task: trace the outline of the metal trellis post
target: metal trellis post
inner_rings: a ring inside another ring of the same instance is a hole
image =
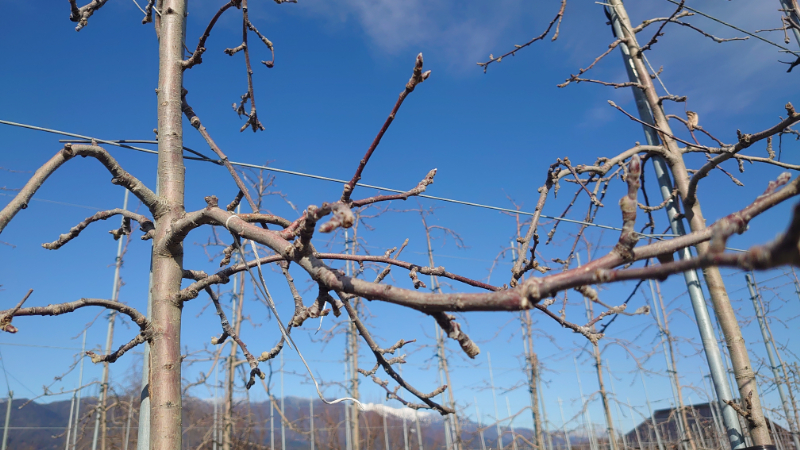
[[[684,276],[711,374],[723,414],[723,420],[733,450],[738,450],[746,446],[736,411],[723,401],[734,399],[730,387],[726,379],[722,361],[705,300],[696,271],[689,270],[684,272]],[[663,200],[669,200],[672,196],[673,187],[666,161],[660,155],[653,155],[652,160]],[[685,230],[674,199],[671,199],[665,208],[674,234],[685,235]],[[654,124],[654,119],[648,105],[640,90],[633,88],[633,92],[640,119],[649,124]],[[619,45],[629,79],[634,82],[639,82],[639,75],[634,68],[628,48],[624,42]],[[623,36],[621,21],[612,7],[606,10],[611,19],[613,29],[616,36]],[[658,145],[659,138],[656,132],[648,127],[643,127],[648,145]],[[689,247],[678,251],[680,259],[688,259],[692,257]]]

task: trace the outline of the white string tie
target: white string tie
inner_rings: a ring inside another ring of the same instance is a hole
[[[224,225],[226,229],[230,230],[228,231],[234,231],[230,229],[228,223],[229,222],[231,218],[237,217],[237,215],[235,214],[231,214],[226,220]]]

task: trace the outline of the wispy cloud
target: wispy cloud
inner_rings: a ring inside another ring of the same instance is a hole
[[[449,0],[341,0],[337,2],[304,0],[301,13],[327,20],[334,27],[354,27],[375,51],[392,56],[408,51],[435,50],[437,60],[457,71],[475,72],[475,62],[487,59],[490,53],[497,54],[540,33],[558,10],[559,2],[527,2],[523,0],[498,0],[491,2],[453,2]],[[777,63],[778,59],[791,59],[776,48],[752,38],[743,42],[716,43],[693,30],[676,25],[668,25],[665,32],[648,56],[654,67],[665,66],[663,80],[668,89],[682,95],[689,95],[695,110],[736,112],[756,101],[759,94],[775,87],[784,77],[784,66]],[[613,40],[599,5],[580,5],[573,1],[568,4],[559,42],[559,64],[574,64],[576,70],[589,64]],[[749,31],[780,26],[779,1],[756,2],[687,2],[692,6]],[[635,26],[647,18],[670,16],[676,7],[666,2],[628,2],[628,12]],[[713,35],[725,38],[743,36],[740,32],[696,14],[684,19]],[[601,78],[617,73],[617,58],[613,63],[613,72],[608,71],[609,61],[604,61],[592,71]],[[658,25],[653,25],[641,33],[639,38],[644,44],[655,32]],[[768,38],[784,43],[782,33],[765,33]]]
[[[540,15],[529,3],[522,0],[499,0],[491,2],[464,2],[456,3],[445,0],[342,0],[334,3],[315,0],[308,0],[308,11],[312,14],[324,16],[335,22],[357,23],[376,50],[390,54],[396,54],[410,49],[415,50],[421,47],[434,47],[455,65],[467,65],[472,69],[478,60],[497,50],[501,43],[501,37],[512,25],[519,25],[524,21],[530,22]]]

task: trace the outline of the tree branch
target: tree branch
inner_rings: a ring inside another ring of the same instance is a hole
[[[221,338],[212,337],[212,344],[222,344],[227,336],[230,336],[240,348],[251,368],[250,377],[245,388],[250,389],[255,383],[255,377],[258,376],[263,380],[265,376],[258,367],[258,362],[248,350],[246,345],[231,326],[219,302],[218,296],[207,286],[205,290],[211,298],[217,312],[220,317],[221,325],[223,332]]]
[[[699,169],[690,179],[686,196],[683,200],[686,207],[691,207],[696,201],[696,194],[697,186],[700,180],[708,175],[711,170],[732,157],[740,151],[747,148],[754,143],[779,133],[783,130],[795,123],[800,122],[800,113],[797,113],[791,103],[787,103],[785,107],[788,113],[788,117],[772,127],[766,130],[753,134],[743,134],[737,130],[737,134],[739,138],[738,142],[734,145],[730,147],[722,149],[720,154],[712,159]]]
[[[158,217],[162,208],[159,198],[139,180],[124,170],[110,154],[99,146],[89,145],[67,145],[55,155],[46,163],[38,169],[16,196],[0,212],[0,234],[13,217],[21,210],[27,208],[29,201],[51,174],[74,156],[93,157],[102,163],[114,177],[110,180],[114,184],[124,186],[129,190],[146,205],[154,216]]]
[[[2,318],[0,321],[0,331],[5,331],[12,334],[18,332],[17,328],[11,325],[11,321],[16,313],[17,313],[28,298],[29,298],[33,291],[33,289],[29,289],[29,290],[26,294],[15,307],[6,314],[2,316]]]
[[[121,346],[115,351],[107,355],[98,355],[91,351],[86,351],[86,355],[91,357],[92,362],[96,364],[102,362],[113,363],[128,351],[133,348],[145,342],[150,338],[150,334],[145,330],[143,330],[127,343]]]
[[[90,306],[100,306],[117,311],[130,317],[132,321],[138,325],[141,330],[145,329],[150,326],[147,318],[136,309],[121,303],[109,300],[90,298],[82,298],[76,301],[45,306],[22,308],[16,308],[9,310],[0,311],[0,324],[6,324],[6,328],[4,331],[11,332],[16,332],[16,328],[12,331],[8,326],[14,317],[27,316],[53,316],[60,315],[72,312],[80,308]]]
[[[398,384],[424,402],[430,408],[438,412],[442,415],[453,413],[454,411],[431,400],[431,398],[441,392],[435,391],[430,394],[425,394],[419,391],[405,381],[392,367],[383,355],[383,351],[372,338],[369,332],[359,318],[356,311],[350,304],[349,300],[345,298],[341,298],[348,314],[358,330],[360,334],[372,351],[375,357],[387,374],[395,380]]]
[[[424,192],[428,186],[434,182],[434,176],[436,175],[437,169],[432,169],[420,183],[414,188],[403,193],[375,196],[364,199],[354,201],[351,203],[351,207],[356,208],[384,201],[399,200],[406,200],[412,196],[417,196]]]
[[[434,268],[418,265],[384,256],[370,255],[356,255],[337,253],[321,253],[317,252],[313,254],[317,259],[343,260],[361,262],[374,262],[385,263],[404,268],[408,270],[416,269],[416,272],[425,275],[440,276],[464,283],[471,286],[489,290],[495,290],[499,288],[473,279],[448,272],[441,266]]]
[[[204,33],[200,38],[197,46],[191,57],[186,60],[182,61],[183,69],[189,69],[198,64],[202,64],[202,55],[206,50],[205,43],[217,21],[225,11],[234,5],[235,1],[230,1],[221,7],[213,17],[207,26]]]
[[[235,217],[229,220],[228,228],[239,236],[267,245],[279,254],[275,260],[282,258],[294,260],[324,289],[355,295],[372,300],[379,300],[412,308],[427,313],[454,311],[518,311],[532,308],[540,300],[554,296],[558,292],[580,286],[618,281],[622,279],[609,277],[610,269],[626,263],[675,252],[679,249],[707,241],[720,234],[719,229],[734,230],[741,230],[755,216],[783,201],[799,194],[800,178],[787,183],[789,176],[784,174],[765,193],[744,209],[722,219],[708,228],[676,238],[633,248],[631,259],[625,260],[618,252],[612,252],[583,266],[560,273],[526,280],[514,288],[486,293],[468,293],[434,294],[388,286],[348,277],[329,267],[313,254],[298,254],[290,250],[292,245],[273,232],[258,228]],[[717,261],[730,265],[736,263],[720,255],[712,261],[689,260],[690,264],[698,264],[704,267],[712,265]],[[216,220],[224,223],[231,214],[218,208],[213,208],[207,212]],[[659,278],[686,270],[682,266],[669,266],[652,276]],[[629,272],[642,269],[629,269]],[[627,274],[624,279],[631,279]]]
[[[423,64],[423,57],[421,52],[416,59],[415,65],[412,76],[399,96],[392,110],[359,164],[353,177],[344,187],[340,202],[345,203],[350,203],[350,196],[356,185],[361,178],[362,172],[379,143],[393,121],[401,105],[409,93],[413,92],[416,86],[426,80],[430,75],[431,71],[422,72]]]
[[[99,212],[89,217],[70,229],[68,233],[61,234],[58,239],[52,242],[42,244],[42,247],[50,250],[54,250],[58,249],[76,237],[86,228],[92,223],[101,220],[105,220],[116,215],[121,215],[127,219],[131,219],[137,221],[140,225],[140,230],[145,233],[141,239],[146,240],[153,238],[155,227],[152,221],[146,217],[127,210],[117,208],[115,209]],[[120,237],[116,229],[109,232],[114,235],[116,240]],[[129,222],[128,224],[128,233],[129,231]]]
[[[70,6],[70,20],[79,23],[74,30],[79,31],[88,24],[88,18],[92,16],[94,12],[104,6],[108,0],[92,0],[87,4],[79,8],[77,4],[76,0],[69,0]]]
[[[526,43],[521,45],[514,45],[514,50],[509,51],[497,58],[495,58],[490,54],[489,61],[476,63],[479,66],[483,68],[485,74],[490,63],[499,62],[505,57],[509,55],[513,56],[521,49],[529,46],[535,42],[544,39],[550,31],[553,25],[557,23],[554,35],[551,41],[555,41],[558,37],[560,25],[563,18],[566,5],[566,0],[562,0],[560,9],[556,15],[542,34],[535,37]]]

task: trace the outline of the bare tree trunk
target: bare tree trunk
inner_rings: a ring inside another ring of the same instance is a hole
[[[232,450],[233,444],[233,400],[235,376],[235,370],[238,365],[237,357],[238,347],[234,339],[229,339],[231,347],[229,356],[227,357],[225,387],[225,396],[222,421],[223,426],[222,447],[223,450]],[[240,335],[243,306],[244,294],[244,271],[238,275],[238,280],[234,279],[234,291],[233,295],[235,300],[233,316],[233,328],[237,335]]]
[[[720,323],[731,358],[734,371],[741,399],[747,399],[748,424],[754,445],[771,445],[772,441],[764,418],[753,370],[749,358],[744,340],[718,268],[710,267],[702,270],[710,294],[715,313]],[[629,18],[621,0],[608,0],[619,16],[623,26],[623,38],[630,51],[634,67],[638,73],[649,75],[640,77],[646,99],[652,111],[656,126],[667,151],[666,159],[673,174],[674,181],[684,205],[684,213],[692,231],[705,230],[706,224],[699,202],[691,193],[689,187],[690,176],[687,170],[681,153],[662,108],[655,87],[647,69]],[[705,242],[696,245],[697,251],[702,254],[709,250],[709,244]]]
[[[444,338],[444,333],[439,329],[438,329],[437,349],[442,372],[444,374],[445,380],[444,380],[448,387],[447,391],[449,406],[454,410],[456,409],[451,380],[445,351]],[[462,448],[461,430],[458,421],[457,414],[452,414],[453,424],[453,433],[455,436],[456,448],[457,450]]]
[[[677,401],[680,414],[680,419],[683,425],[685,436],[692,450],[697,450],[695,439],[691,430],[682,396],[682,388],[680,383],[680,379],[678,375],[675,354],[674,343],[668,325],[668,318],[660,288],[660,283],[656,281],[655,283],[658,305],[656,305],[654,300],[654,308],[660,308],[663,319],[663,331],[666,337],[666,341],[668,346],[671,363],[672,372],[671,376],[675,385]]]
[[[614,430],[613,419],[610,409],[610,405],[603,378],[603,368],[600,349],[598,344],[593,343],[593,354],[598,382],[599,390],[604,410],[604,415],[606,420],[607,432],[610,450],[618,450],[615,428]],[[587,316],[590,320],[594,317],[592,303],[588,298],[584,296],[586,308]],[[592,332],[596,331],[594,325],[592,325]]]
[[[775,348],[775,353],[782,370],[783,379],[788,391],[794,417],[794,429],[793,433],[798,436],[798,428],[800,428],[800,413],[798,412],[798,408],[796,398],[792,389],[791,384],[787,370],[786,365],[776,347]],[[770,328],[768,321],[765,320],[765,324],[774,345],[775,341]]]
[[[593,352],[599,387],[607,425],[607,431],[609,442],[610,450],[617,450],[618,446],[616,434],[613,423],[613,418],[611,414],[609,400],[605,388],[603,377],[602,361],[599,346],[597,345],[593,345]]]
[[[356,399],[359,399],[359,391],[358,355],[359,345],[358,334],[355,323],[351,321],[349,335],[349,348],[348,352],[350,356],[351,372],[351,396]],[[352,444],[352,450],[360,450],[359,408],[354,403],[346,407],[351,408]],[[353,306],[358,312],[358,301],[356,301]]]
[[[539,368],[538,357],[534,350],[532,336],[532,321],[529,310],[526,310],[521,316],[523,327],[525,347],[525,356],[528,367],[529,375],[529,387],[532,416],[534,424],[534,432],[536,444],[539,449],[545,449],[542,423],[539,408]]]
[[[449,402],[449,406],[455,411],[452,415],[456,445],[457,449],[461,449],[463,445],[460,426],[456,409],[453,390],[453,386],[451,381],[445,352],[444,341],[444,331],[440,330],[443,336],[437,342],[439,357],[448,388]],[[430,268],[435,268],[430,231],[430,229],[425,218],[424,212],[421,212],[421,218],[425,228]],[[440,294],[442,291],[438,280],[435,276],[431,276],[431,290]],[[436,326],[439,327],[438,323]]]
[[[99,419],[100,446],[101,450],[106,450],[107,420],[107,411],[106,407],[107,403],[109,376],[109,363],[104,361],[101,386],[101,394],[98,407]],[[116,312],[112,311],[109,316],[108,331],[106,345],[106,354],[110,353],[113,340],[114,326],[115,324]],[[117,268],[122,262],[117,260]],[[113,301],[117,301],[116,294]]]
[[[784,382],[787,387],[792,407],[795,422],[795,433],[798,433],[798,428],[800,428],[800,414],[799,414],[796,400],[793,389],[792,390],[786,364],[783,359],[775,344],[775,339],[772,333],[769,321],[765,320],[764,323],[773,345],[777,359],[782,371]],[[763,304],[762,309],[763,311]]]
[[[778,368],[784,364],[779,353],[767,321],[765,315],[766,310],[762,301],[759,289],[752,274],[745,275],[758,322],[760,326],[763,340],[765,345],[769,363],[779,395],[791,436],[795,447],[800,449],[795,419],[790,403],[794,404],[794,397],[787,376],[782,380]],[[785,385],[789,392],[789,397],[787,398],[784,386]],[[786,375],[785,368],[783,368],[784,372],[783,374]]]
[[[152,273],[152,306],[149,372],[149,395],[151,400],[150,421],[150,450],[174,450],[182,448],[181,353],[180,348],[182,304],[178,297],[183,273],[183,244],[166,239],[172,223],[182,218],[185,211],[184,204],[185,171],[182,146],[183,141],[181,100],[183,68],[181,64],[183,52],[186,0],[164,0],[162,8],[159,46],[158,111],[158,160],[157,179],[160,203],[155,219],[156,223],[153,242]]]
[[[358,370],[359,340],[358,333],[355,322],[351,321],[348,328],[347,337],[347,354],[349,358],[351,381],[351,397],[359,400],[359,374]],[[351,436],[351,442],[352,450],[360,450],[360,442],[359,409],[355,403],[345,407],[350,408],[351,425],[352,429]],[[356,220],[353,227],[353,238],[350,242],[348,231],[345,229],[346,251],[353,255],[357,254],[357,239],[358,221]],[[346,274],[355,276],[355,268],[353,263],[346,261]],[[360,302],[358,298],[353,300],[353,306],[357,315],[359,310]]]
[[[106,450],[107,424],[107,411],[106,407],[107,403],[109,376],[109,362],[104,360],[101,387],[101,395],[99,405],[99,422],[100,444],[101,450]],[[115,261],[115,268],[112,292],[112,301],[119,301],[120,279],[120,273],[122,265],[123,246],[123,242],[127,242],[128,237],[118,239],[118,246]],[[112,310],[109,315],[107,333],[107,337],[105,345],[105,353],[110,354],[112,350],[115,322],[117,312]],[[129,195],[129,191],[125,190],[123,205],[123,209],[127,209]],[[124,218],[121,224],[124,225]]]

